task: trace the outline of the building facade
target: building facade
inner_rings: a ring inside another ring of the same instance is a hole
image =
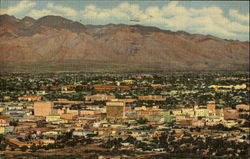
[[[38,101],[40,102],[35,102],[34,105],[34,115],[37,116],[45,116],[45,117],[49,115],[53,114],[53,104],[54,106],[53,102],[49,101]]]
[[[123,102],[107,102],[106,104],[106,108],[107,118],[112,119],[121,119],[125,117],[125,103]]]

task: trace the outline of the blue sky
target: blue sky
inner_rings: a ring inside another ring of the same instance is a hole
[[[0,14],[6,14],[13,15],[19,18],[23,18],[25,16],[30,16],[36,19],[48,15],[59,15],[74,20],[78,21],[84,24],[107,24],[111,23],[118,24],[138,24],[142,25],[155,26],[165,30],[180,31],[178,30],[186,31],[190,33],[208,34],[227,39],[232,39],[236,40],[249,41],[249,1],[169,1],[145,1],[141,0],[137,1],[131,1],[113,0],[109,1],[101,0],[97,1],[70,0],[72,1],[60,0],[28,0],[30,1],[22,0],[1,0],[0,2],[1,7]]]

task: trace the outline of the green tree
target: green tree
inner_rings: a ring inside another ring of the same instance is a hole
[[[29,148],[27,146],[23,146],[20,148],[22,152],[24,152]]]
[[[1,151],[5,151],[7,146],[6,144],[0,144],[0,149]]]
[[[12,126],[18,126],[18,120],[14,120],[10,121],[9,125]]]
[[[31,151],[32,152],[36,152],[38,149],[39,148],[35,145],[33,145],[30,147]]]
[[[144,124],[148,122],[148,120],[143,118],[140,118],[136,121],[140,124]]]

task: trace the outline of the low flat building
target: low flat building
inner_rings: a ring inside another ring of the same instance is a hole
[[[234,119],[238,119],[239,118],[238,111],[236,109],[228,108],[224,108],[223,110],[224,116],[224,120]]]
[[[98,113],[100,111],[92,110],[81,110],[80,109],[79,114],[84,116],[85,115],[94,115]]]
[[[137,111],[137,115],[139,119],[141,117],[144,118],[148,118],[150,116],[160,115],[161,113],[162,112],[156,109],[147,109],[149,110],[145,110]]]
[[[153,101],[165,101],[166,99],[166,97],[159,95],[150,95],[146,96],[138,96],[138,100]]]
[[[12,119],[9,117],[8,116],[0,115],[0,126],[9,126],[9,123]]]
[[[59,115],[49,115],[47,116],[46,117],[46,122],[50,122],[57,121],[61,119]]]
[[[85,101],[109,101],[116,98],[114,97],[116,96],[104,94],[94,94],[96,95],[92,95],[84,96]]]
[[[192,122],[192,126],[195,127],[204,127],[205,125],[205,121],[201,120],[193,120]]]
[[[249,111],[250,110],[250,106],[245,104],[238,104],[237,106],[236,104],[236,109],[239,110]]]
[[[70,113],[62,113],[64,114],[60,114],[60,118],[68,120],[72,120],[75,115]]]
[[[25,101],[40,101],[42,97],[43,96],[20,96],[22,97],[18,97],[19,102],[20,101],[24,100]]]
[[[0,130],[0,134],[4,134],[2,135],[9,133],[9,132],[13,132],[14,128],[13,126],[6,126],[2,127],[1,125]]]
[[[177,123],[179,121],[188,120],[192,120],[193,118],[189,116],[185,115],[177,115],[176,118]]]
[[[182,115],[182,110],[180,109],[175,109],[171,110],[171,113],[176,116],[177,115]]]
[[[75,136],[82,136],[87,137],[88,135],[95,134],[93,132],[85,130],[76,130],[72,132],[72,135]]]
[[[193,109],[194,108],[183,108],[182,111],[182,115],[188,115],[192,117],[196,114],[195,113]]]
[[[195,116],[198,117],[205,117],[209,116],[209,110],[205,108],[197,108],[199,109],[195,109]]]

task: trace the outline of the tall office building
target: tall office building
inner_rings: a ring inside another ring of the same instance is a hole
[[[207,108],[209,111],[210,116],[212,116],[216,114],[216,105],[214,101],[209,101],[207,104]]]
[[[34,103],[34,115],[37,116],[46,116],[50,115],[54,113],[53,109],[53,105],[54,105],[52,101],[38,101]]]
[[[107,118],[112,119],[121,119],[125,117],[125,103],[123,102],[107,102],[106,104],[106,108]]]

